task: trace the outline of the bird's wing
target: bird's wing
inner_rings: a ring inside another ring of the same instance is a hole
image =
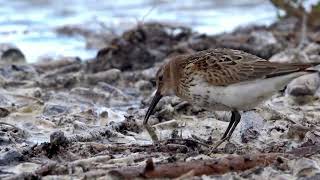
[[[224,49],[214,49],[202,52],[189,57],[187,65],[185,66],[185,70],[194,72],[194,74],[204,78],[208,83],[213,85],[220,86],[224,86],[245,81],[268,78],[284,75],[304,70],[314,65],[313,64],[281,63],[277,63],[271,62],[250,54],[238,50]]]

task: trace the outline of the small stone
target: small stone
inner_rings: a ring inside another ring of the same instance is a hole
[[[10,113],[10,111],[4,108],[0,107],[0,118],[2,118],[8,116]]]
[[[169,104],[165,105],[157,114],[157,117],[160,119],[169,120],[173,119],[174,112],[174,108]]]
[[[6,95],[0,93],[0,106],[5,107],[9,107],[13,105],[15,103],[10,99],[11,98]]]
[[[320,173],[320,168],[318,164],[313,160],[306,158],[303,158],[299,159],[293,163],[293,172],[296,176],[301,177],[310,177],[315,175],[319,173]]]
[[[311,43],[303,49],[298,49],[290,48],[280,52],[272,56],[269,60],[270,62],[289,63],[304,63],[319,62],[320,60],[320,54],[319,56],[320,50],[320,45],[313,43]]]
[[[258,137],[260,134],[257,130],[252,127],[247,129],[246,128],[245,132],[242,132],[241,135],[241,142],[244,143],[248,143],[248,142],[258,138]]]
[[[318,31],[310,33],[310,38],[311,38],[313,42],[320,43],[320,32]]]
[[[263,31],[252,31],[250,35],[249,42],[253,44],[261,47],[261,48],[265,47],[269,45],[277,44],[277,40],[273,34],[272,33],[272,32],[265,31],[261,30]]]
[[[120,79],[121,75],[121,71],[118,69],[110,69],[110,70],[99,72],[94,74],[90,74],[86,76],[86,79],[87,83],[92,84],[97,84],[99,82],[113,83],[118,80]]]
[[[309,131],[305,133],[305,136],[303,140],[304,144],[309,145],[307,144],[311,145],[318,144],[320,143],[320,137],[318,132],[316,131]]]
[[[261,132],[264,126],[264,120],[259,113],[257,113],[253,111],[243,112],[241,119],[245,119],[246,120],[241,123],[241,142],[243,143],[247,143],[250,141],[257,139],[261,134]]]
[[[102,111],[100,114],[100,117],[103,118],[108,118],[108,111],[104,110],[106,111]]]
[[[155,66],[141,71],[141,77],[139,78],[147,80],[153,80],[155,77],[156,73],[159,68],[159,66],[157,66],[157,63]]]
[[[311,43],[307,45],[303,50],[307,55],[311,63],[312,62],[319,62],[320,60],[320,45],[316,43]]]
[[[178,129],[173,129],[170,136],[172,139],[178,138],[182,138],[180,136],[180,133]],[[155,126],[156,128],[156,125]]]
[[[153,87],[152,83],[149,81],[143,80],[141,80],[135,83],[135,87],[140,91],[142,91],[151,90]]]
[[[24,54],[17,48],[15,47],[6,47],[8,48],[4,50],[2,49],[0,57],[0,64],[16,64],[25,63],[26,61]]]
[[[34,93],[33,91],[33,96],[37,98],[39,98],[43,95],[42,94],[40,87],[39,89],[35,89]]]
[[[319,180],[320,178],[320,173],[318,173],[312,176],[303,178],[303,180]]]
[[[65,67],[71,66],[74,65],[79,64],[81,63],[81,59],[78,57],[60,57],[57,59],[55,59],[51,57],[40,57],[40,59],[34,64],[32,65],[38,70],[36,71],[43,72],[52,71],[58,69],[62,69]]]
[[[269,60],[271,62],[288,63],[308,63],[309,61],[307,57],[307,56],[302,53],[301,54],[301,50],[295,49],[287,49],[285,50],[280,52],[272,56]]]
[[[35,79],[33,78],[38,77],[38,73],[36,71],[33,67],[29,65],[17,64],[12,64],[8,65],[3,65],[0,69],[0,74],[6,81],[11,80],[15,81],[28,80]]]
[[[14,63],[18,63],[25,62],[25,57],[22,52],[19,49],[13,48],[7,50],[2,53],[1,60],[4,61]]]
[[[109,94],[108,93],[98,92],[97,90],[93,89],[93,90],[88,88],[80,87],[76,87],[71,90],[71,94],[73,94],[81,97],[87,99],[91,100],[95,102],[103,102],[108,100],[109,96]]]
[[[225,146],[224,150],[225,149],[224,151],[229,154],[233,154],[237,149],[236,145],[232,143],[228,142]]]
[[[7,84],[7,82],[6,78],[4,78],[1,74],[0,76],[0,86],[3,87]]]
[[[67,139],[62,131],[55,131],[57,132],[53,132],[50,136],[50,142],[52,145],[59,146],[66,146],[68,143],[68,139]]]
[[[212,44],[216,44],[220,47],[230,48],[235,49],[242,50],[249,53],[253,54],[265,59],[269,59],[273,55],[283,49],[282,45],[271,31],[264,30],[247,27],[248,28],[240,28],[236,30],[231,34],[225,34],[218,36],[209,42],[209,48]],[[200,44],[204,44],[210,38],[204,38],[205,41]]]
[[[313,74],[310,74],[299,77],[295,79],[288,84],[286,89],[286,93],[293,101],[294,102],[298,104],[304,104],[309,102],[314,99],[315,98],[313,98],[320,85],[320,80],[318,72]]]
[[[60,74],[54,74],[54,75],[50,77],[51,76],[43,77],[41,78],[39,84],[40,82],[40,87],[45,87],[54,88],[52,87],[61,88],[70,88],[74,87],[78,82],[79,84],[80,78],[80,73],[70,73],[62,75]]]
[[[117,97],[118,98],[120,97],[124,99],[128,99],[129,97],[129,95],[125,94],[122,90],[114,86],[107,83],[101,82],[99,82],[96,89],[97,89],[102,92],[108,94],[109,94],[113,97]]]
[[[161,110],[159,109],[163,109],[160,107],[163,107],[169,104],[174,107],[175,106],[182,102],[183,101],[179,98],[175,96],[166,96],[164,97],[160,100],[158,104],[155,108],[156,111]],[[146,104],[150,103],[152,98],[152,97],[151,95],[150,99],[148,99]]]
[[[12,163],[19,162],[23,160],[23,155],[20,153],[14,150],[10,150],[10,151],[4,153],[0,155],[0,166],[8,165]]]
[[[290,126],[288,132],[287,131],[287,136],[288,138],[301,140],[305,138],[307,132],[311,130],[310,128],[299,125],[298,125],[295,124]]]
[[[48,116],[55,116],[61,114],[63,114],[69,111],[69,110],[66,106],[51,104],[46,104],[43,111],[43,115]]]
[[[24,163],[21,163],[14,167],[10,168],[7,169],[9,170],[7,171],[12,172],[16,174],[25,173],[31,173],[35,171],[39,168],[41,167],[41,165],[37,163],[26,162],[22,162]]]

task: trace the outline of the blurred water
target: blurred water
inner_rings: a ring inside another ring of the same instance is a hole
[[[39,56],[47,55],[54,56],[60,55],[69,56],[78,56],[84,59],[94,57],[97,49],[86,49],[83,37],[68,37],[56,34],[54,30],[57,27],[69,24],[84,24],[88,26],[94,25],[98,22],[102,22],[107,26],[119,33],[128,28],[134,25],[139,21],[152,21],[152,20],[176,23],[184,25],[190,26],[195,30],[204,33],[213,34],[230,31],[239,26],[243,26],[249,24],[271,24],[276,18],[276,12],[273,6],[266,0],[170,0],[116,0],[112,1],[104,0],[34,0],[0,0],[0,43],[12,43],[19,47],[25,54],[29,62],[33,62],[37,60]]]

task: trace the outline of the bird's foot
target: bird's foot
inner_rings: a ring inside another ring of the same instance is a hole
[[[144,126],[146,129],[152,140],[153,144],[156,144],[159,140],[154,128],[151,126],[147,124],[144,125]]]
[[[223,142],[228,141],[230,140],[230,136],[226,136],[228,137],[225,137],[218,141],[216,144],[212,145],[211,145],[209,153],[209,155],[213,154],[217,152],[217,149]]]

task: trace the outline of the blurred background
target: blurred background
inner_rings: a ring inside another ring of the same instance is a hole
[[[120,34],[124,31],[140,23],[154,21],[185,25],[200,33],[214,34],[233,31],[236,27],[245,26],[250,24],[269,25],[277,19],[277,11],[270,1],[266,0],[155,0],[135,0],[131,1],[123,0],[110,1],[90,0],[71,0],[67,1],[59,0],[52,1],[48,0],[0,0],[0,43],[9,43],[14,45],[21,49],[24,53],[28,62],[36,62],[40,57],[71,56],[77,56],[83,59],[91,58],[95,56],[99,48],[95,45],[90,45],[84,40],[85,36],[94,35],[99,36],[102,34],[105,36],[116,34]]]

